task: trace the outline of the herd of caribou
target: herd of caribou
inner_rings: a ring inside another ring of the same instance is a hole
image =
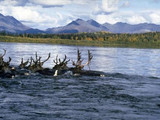
[[[73,67],[68,67],[67,65],[70,60],[66,58],[68,57],[65,55],[64,59],[62,61],[59,57],[58,59],[58,55],[57,55],[55,60],[52,61],[56,64],[55,65],[52,69],[47,68],[43,68],[44,63],[50,59],[51,54],[49,53],[47,58],[43,61],[40,59],[43,57],[38,56],[37,52],[36,51],[35,58],[31,57],[26,61],[24,61],[22,57],[21,62],[19,66],[15,67],[11,66],[10,64],[12,59],[9,56],[9,60],[7,61],[8,62],[4,61],[4,56],[6,55],[6,51],[7,50],[3,49],[4,53],[0,55],[0,78],[13,78],[16,76],[25,75],[27,76],[33,73],[36,73],[44,75],[52,76],[56,76],[64,74],[68,72],[69,72],[73,75],[89,75],[101,76],[101,73],[98,73],[94,71],[91,71],[89,66],[93,57],[89,50],[88,51],[88,61],[84,64],[82,64],[83,61],[81,57],[81,53],[78,48],[77,53],[77,61],[72,61],[72,63]],[[83,69],[86,64],[89,68],[89,70],[85,70]]]

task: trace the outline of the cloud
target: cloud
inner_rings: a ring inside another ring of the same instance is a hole
[[[30,3],[36,4],[44,6],[60,6],[65,5],[70,3],[70,0],[29,0]]]
[[[16,0],[1,0],[0,2],[0,6],[8,6],[13,5],[14,6],[18,4],[18,1]]]
[[[152,23],[160,24],[160,11],[156,12],[150,13],[149,17],[150,17]]]
[[[96,21],[102,24],[106,23],[107,21],[107,23],[114,24],[120,21],[118,17],[117,17],[113,14],[108,15],[104,14],[100,14],[102,15],[97,15],[96,17]]]
[[[101,4],[98,5],[98,9],[96,5],[96,8],[94,14],[111,14],[120,10],[121,8],[128,7],[130,6],[130,2],[127,0],[101,0]]]
[[[143,16],[139,15],[134,15],[129,17],[128,16],[127,21],[128,23],[133,24],[145,23],[148,22]]]
[[[4,1],[0,0],[0,9],[1,13],[5,15],[9,15],[14,17],[18,20],[22,22],[24,24],[30,27],[41,29],[46,29],[48,28],[61,26],[65,25],[73,20],[74,20],[78,18],[87,19],[91,19],[89,18],[92,13],[91,7],[92,9],[95,4],[93,3],[97,1],[98,0],[94,0],[94,2],[90,1],[91,0],[78,0],[80,1],[73,0],[53,0],[55,1],[47,0],[45,2],[41,0],[24,0],[21,2],[19,2],[23,0],[7,0]],[[64,6],[63,8],[57,7],[48,7],[48,5],[64,5]],[[72,5],[70,5],[71,7],[68,6],[71,1],[72,1]],[[87,5],[91,2],[91,3],[89,6]],[[47,6],[46,8],[43,6]],[[65,4],[67,5],[66,7]]]
[[[106,23],[114,24],[118,22],[123,22],[132,24],[147,23],[151,23],[160,24],[160,10],[158,9],[153,10],[150,8],[147,9],[149,10],[145,10],[142,8],[136,8],[140,10],[138,11],[132,9],[136,6],[133,6],[134,3],[135,4],[137,4],[137,2],[135,3],[128,0],[102,0],[102,2],[101,7],[99,4],[97,11],[94,15],[95,15],[95,21],[96,19],[99,23],[103,23],[101,24],[108,22]],[[160,2],[160,0],[152,0],[152,1],[156,2]],[[127,7],[127,11],[123,8]],[[151,1],[151,0],[146,1],[148,2]],[[132,4],[132,6],[130,6],[131,4]],[[134,7],[132,8],[130,7]]]
[[[129,7],[130,6],[130,2],[128,1],[127,1],[123,3],[121,7]]]
[[[86,4],[97,1],[99,0],[92,0],[94,1],[88,0],[29,0],[30,3],[43,6],[44,7],[61,7],[65,5],[74,4]]]
[[[28,7],[13,7],[11,11],[11,14],[19,20],[23,21],[27,20],[25,21],[33,21],[31,22],[35,21],[39,22],[43,22],[48,19],[49,21],[50,19],[51,18],[43,14],[41,14],[38,12],[33,10],[32,8]]]
[[[17,6],[24,6],[30,4],[39,5],[43,7],[61,7],[65,5],[74,4],[80,4],[80,5],[92,3],[96,1],[99,1],[97,0],[92,0],[94,1],[88,0],[0,0],[1,5],[5,5],[10,6],[8,5]]]
[[[144,17],[146,16],[141,13],[135,13],[131,11],[127,11],[129,12],[115,12],[111,14],[106,15],[106,14],[97,15],[96,18],[97,21],[102,24],[108,22],[106,23],[114,24],[118,22],[121,22],[133,24],[137,24],[147,22],[149,22],[146,17]]]
[[[160,10],[145,10],[137,12],[131,11],[118,11],[111,14],[103,14],[105,13],[97,15],[95,18],[98,22],[102,24],[108,22],[106,23],[114,24],[118,22],[123,22],[131,24],[147,23],[149,23],[160,24]]]
[[[119,0],[102,0],[102,10],[105,12],[113,12],[117,10],[118,10],[118,6]]]
[[[28,0],[0,0],[0,6],[5,6],[3,5],[8,6],[25,6],[28,2]]]
[[[6,6],[2,6],[1,8],[0,6],[0,11],[5,15],[9,15],[14,17],[18,20],[22,22],[24,24],[30,27],[42,29],[45,29],[52,26],[53,28],[53,26],[57,26],[58,20],[61,18],[57,15],[53,16],[47,15],[44,11],[43,13],[43,8],[39,6],[23,6],[25,7],[19,6],[9,6],[11,7]]]

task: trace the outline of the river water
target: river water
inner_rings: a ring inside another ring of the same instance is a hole
[[[7,50],[5,58],[7,62],[9,55],[12,59],[11,65],[17,66],[20,62],[22,57],[26,60],[32,56],[37,52],[43,59],[47,58],[48,53],[51,52],[51,57],[44,66],[45,67],[53,68],[54,64],[53,61],[58,53],[60,58],[64,58],[65,53],[69,60],[76,60],[77,54],[77,49],[80,49],[84,63],[87,61],[87,50],[90,50],[93,55],[93,59],[90,66],[91,70],[101,71],[105,72],[105,76],[101,77],[91,76],[77,76],[66,75],[55,77],[34,75],[25,77],[20,77],[12,79],[0,79],[0,119],[5,120],[28,120],[32,119],[41,120],[136,120],[160,120],[160,49],[147,49],[125,48],[113,48],[91,47],[69,46],[44,44],[12,43],[0,43],[0,53],[3,53],[3,48]],[[86,71],[89,67],[85,67]],[[71,66],[71,61],[68,66]]]

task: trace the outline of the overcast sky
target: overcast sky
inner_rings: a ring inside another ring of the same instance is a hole
[[[75,20],[78,18],[85,20],[93,19],[100,23],[104,23],[107,22],[113,24],[117,22],[124,22],[132,24],[144,23],[151,23],[160,24],[160,0],[0,0],[0,13],[4,15],[9,15],[14,17],[20,21],[24,24],[30,27],[36,28],[44,30],[44,29],[49,28],[66,25],[67,24],[73,20]]]

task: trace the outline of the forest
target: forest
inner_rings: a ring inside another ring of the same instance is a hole
[[[116,34],[107,32],[103,32],[85,33],[64,34],[37,34],[17,33],[15,34],[7,33],[4,31],[3,30],[0,34],[0,42],[13,42],[32,43],[47,43],[56,44],[75,45],[89,46],[112,47],[127,47],[146,48],[160,48],[160,32],[138,33],[140,34],[127,34],[129,33],[123,34]]]

